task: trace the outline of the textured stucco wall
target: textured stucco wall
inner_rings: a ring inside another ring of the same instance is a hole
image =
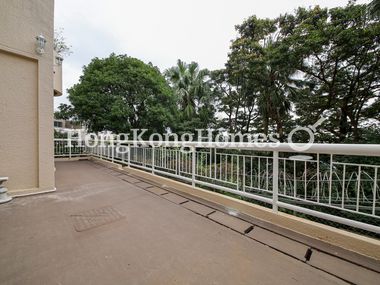
[[[0,131],[0,176],[9,176],[9,181],[6,185],[10,192],[36,192],[54,189],[54,163],[53,140],[53,45],[54,23],[54,1],[48,0],[1,0],[0,5]],[[35,51],[35,37],[42,33],[47,40],[45,54],[39,56]]]

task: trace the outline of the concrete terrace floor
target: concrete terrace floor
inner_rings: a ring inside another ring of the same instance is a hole
[[[53,193],[16,199],[9,203],[0,205],[0,284],[169,284],[346,284],[344,281],[287,255],[275,250],[244,235],[247,225],[242,221],[232,221],[235,231],[218,223],[225,218],[222,213],[193,202],[184,203],[187,199],[171,193],[159,196],[167,191],[159,188],[146,188],[150,185],[89,161],[77,162],[56,162],[56,181],[57,191]]]

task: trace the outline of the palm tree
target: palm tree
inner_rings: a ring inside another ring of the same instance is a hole
[[[198,109],[201,102],[205,100],[210,93],[210,85],[208,81],[209,71],[205,69],[199,69],[199,65],[194,62],[188,64],[178,59],[177,65],[167,70],[165,74],[171,85],[179,97],[180,106],[186,118],[192,118],[196,114]]]

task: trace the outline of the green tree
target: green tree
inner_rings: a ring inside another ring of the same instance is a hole
[[[329,115],[329,123],[325,124],[325,130],[329,133],[332,140],[342,142],[352,136],[354,142],[361,141],[360,127],[363,122],[372,118],[373,106],[378,106],[380,86],[379,82],[380,60],[379,46],[380,36],[380,23],[367,15],[367,5],[356,5],[351,1],[347,6],[330,9],[322,9],[318,6],[311,9],[299,8],[295,13],[279,17],[280,34],[283,38],[281,48],[288,56],[288,62],[296,67],[308,86],[307,92],[295,102],[297,114],[301,117],[300,121],[304,124],[314,123],[322,113]]]
[[[380,17],[380,0],[373,0],[369,5],[369,11],[371,15],[376,17]]]
[[[266,133],[270,130],[274,130],[282,137],[296,123],[303,125],[314,124],[322,114],[329,116],[329,120],[323,124],[322,140],[342,142],[347,141],[358,142],[364,140],[362,133],[370,119],[379,121],[380,91],[379,75],[380,65],[380,25],[378,19],[369,15],[367,5],[357,5],[351,1],[347,6],[329,9],[322,9],[318,6],[309,9],[299,8],[294,13],[283,15],[275,19],[258,19],[254,15],[236,27],[239,35],[232,43],[225,71],[220,74],[216,82],[219,89],[219,111],[224,111],[228,117],[221,122],[236,131],[261,130]]]
[[[188,64],[178,59],[177,65],[165,71],[166,77],[174,91],[177,97],[179,107],[182,115],[180,116],[181,122],[177,127],[181,130],[187,130],[191,131],[195,128],[206,128],[213,120],[214,115],[213,98],[213,94],[209,79],[209,71],[205,69],[200,69],[198,64],[194,62]]]
[[[72,106],[70,105],[61,103],[58,107],[58,110],[54,112],[54,115],[55,119],[68,120],[76,120],[76,115]]]
[[[288,117],[291,105],[289,96],[297,91],[297,80],[292,77],[295,70],[288,62],[279,49],[278,43],[281,39],[277,33],[277,21],[268,19],[259,19],[254,16],[249,18],[236,28],[238,32],[238,37],[232,42],[231,49],[226,67],[230,83],[235,86],[235,90],[239,94],[236,99],[236,106],[241,105],[242,110],[239,116],[239,107],[236,108],[235,120],[240,120],[242,127],[241,131],[250,131],[252,122],[258,128],[262,128],[263,132],[267,135],[271,125],[275,125],[275,129],[283,138],[284,132],[284,122]]]
[[[145,128],[152,132],[163,132],[167,127],[172,127],[177,112],[174,97],[170,87],[165,80],[158,69],[150,64],[146,64],[139,60],[125,55],[118,55],[112,54],[107,58],[101,59],[95,58],[86,66],[83,69],[83,73],[78,83],[68,90],[69,95],[69,99],[79,120],[85,123],[90,131],[99,131],[108,130],[118,133],[127,132],[132,128]]]
[[[235,87],[230,81],[228,73],[226,69],[222,69],[220,70],[216,70],[211,73],[212,83],[217,105],[217,110],[222,114],[223,114],[218,123],[219,127],[223,128],[227,130],[232,134],[238,127],[238,115],[241,108],[241,101],[240,94]]]

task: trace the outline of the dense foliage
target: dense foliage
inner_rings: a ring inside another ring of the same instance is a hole
[[[218,74],[225,74],[225,80],[218,84],[231,85],[230,89],[238,93],[234,98],[234,119],[228,119],[229,129],[242,130],[258,130],[267,133],[269,128],[282,135],[296,124],[305,125],[314,124],[322,114],[328,118],[327,123],[322,126],[320,139],[326,141],[341,142],[352,141],[356,142],[363,141],[363,134],[369,126],[378,127],[380,105],[379,94],[380,52],[379,54],[380,28],[379,19],[368,14],[366,5],[356,5],[350,2],[345,8],[322,9],[318,6],[310,9],[299,8],[294,14],[283,15],[273,20],[257,18],[253,16],[237,27],[238,37],[232,44],[226,69]],[[226,100],[229,96],[224,94],[221,100]]]
[[[198,128],[207,128],[210,124],[215,122],[214,116],[215,114],[215,110],[213,102],[213,95],[212,86],[209,80],[209,71],[205,69],[200,69],[198,64],[194,62],[187,64],[178,59],[177,65],[165,71],[165,74],[167,79],[174,91],[177,97],[179,112],[178,121],[174,128],[178,132],[189,131]]]
[[[165,79],[157,68],[150,64],[146,64],[137,59],[122,55],[117,55],[111,54],[108,58],[102,59],[97,58],[93,59],[89,65],[85,66],[80,81],[68,90],[69,95],[69,99],[73,106],[79,120],[85,122],[89,130],[94,132],[106,130],[112,131],[118,133],[127,132],[132,128],[145,128],[152,132],[163,132],[174,120],[176,113],[175,99],[172,91]]]
[[[252,16],[236,27],[239,36],[233,40],[225,69],[210,71],[201,68],[194,62],[187,64],[178,59],[177,65],[165,71],[163,76],[157,68],[125,55],[113,55],[104,59],[95,58],[85,67],[79,83],[68,90],[73,109],[63,106],[61,111],[71,114],[87,124],[91,131],[110,130],[116,132],[127,131],[131,128],[147,128],[151,131],[163,131],[168,128],[177,132],[192,131],[197,128],[223,128],[231,132],[262,132],[266,133],[277,132],[282,140],[297,125],[312,125],[322,116],[329,118],[319,129],[317,140],[335,142],[379,142],[380,108],[380,41],[379,2],[375,0],[369,5],[358,5],[352,1],[345,6],[329,9],[317,6],[309,9],[299,8],[293,13],[282,15],[275,19],[262,19]]]

